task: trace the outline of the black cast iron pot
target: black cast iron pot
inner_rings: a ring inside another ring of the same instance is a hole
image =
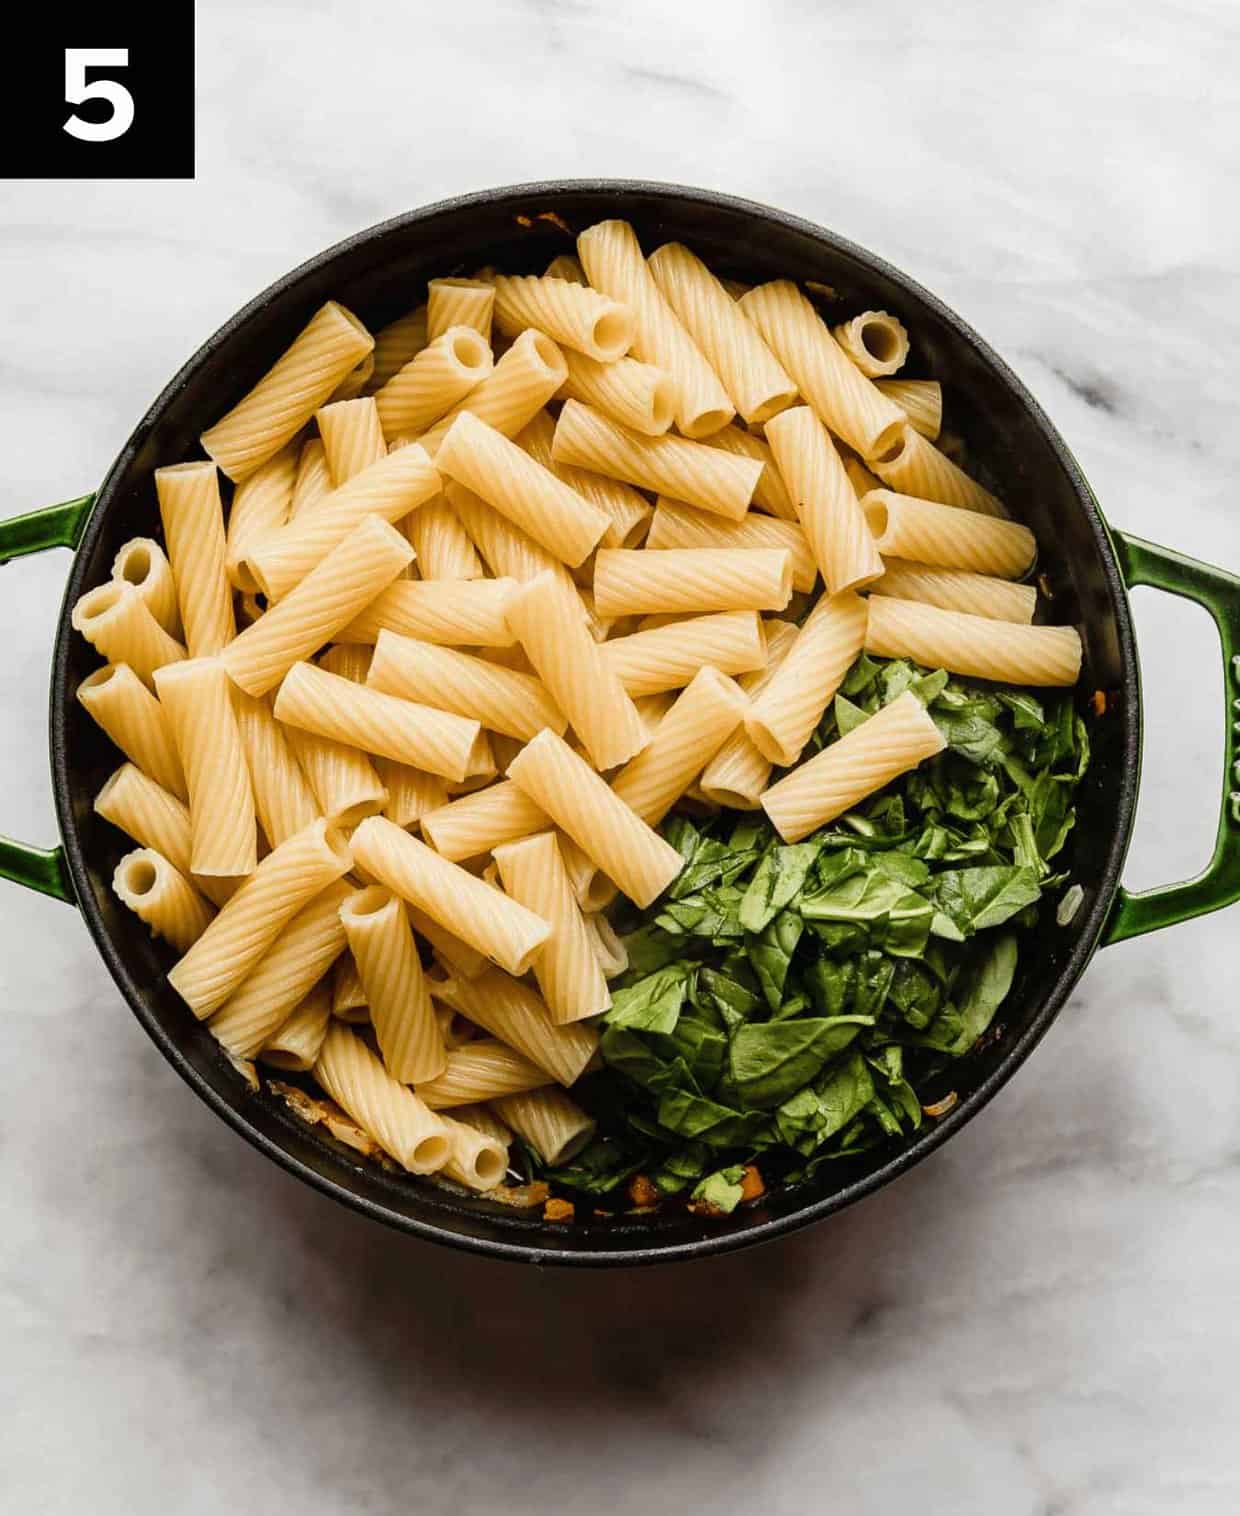
[[[701,190],[624,181],[572,181],[519,186],[443,202],[376,226],[314,258],[264,292],[215,334],[174,378],[133,432],[97,494],[0,524],[0,561],[57,545],[75,549],[51,672],[51,766],[63,846],[45,852],[0,838],[0,874],[79,906],[116,983],[156,1045],[197,1094],[249,1141],[293,1174],[364,1213],[415,1235],[503,1258],[545,1263],[630,1264],[703,1256],[770,1239],[829,1215],[896,1178],[960,1129],[998,1091],[1044,1035],[1098,946],[1210,911],[1240,898],[1240,806],[1236,711],[1240,709],[1240,579],[1109,529],[1071,453],[1017,377],[955,314],[901,272],[832,233],[768,207]],[[781,276],[827,284],[838,293],[841,313],[888,307],[908,325],[919,371],[944,381],[953,427],[970,440],[971,456],[993,487],[1038,536],[1058,620],[1078,624],[1085,642],[1084,707],[1096,689],[1107,693],[1106,714],[1091,718],[1095,757],[1080,796],[1073,865],[1085,897],[1069,926],[1048,918],[1022,951],[1018,980],[1002,1012],[1003,1033],[957,1065],[958,1105],[912,1140],[824,1170],[810,1185],[779,1193],[719,1221],[672,1216],[561,1225],[388,1174],[301,1122],[271,1095],[253,1094],[164,980],[168,958],[110,891],[111,874],[127,843],[94,815],[91,801],[119,757],[72,696],[97,659],[69,626],[69,609],[82,591],[108,578],[117,548],[132,535],[160,533],[152,474],[155,467],[197,455],[197,435],[247,391],[325,298],[339,299],[375,328],[416,304],[428,278],[489,264],[516,271],[538,271],[584,227],[607,216],[630,219],[648,251],[667,239],[687,242],[720,272],[750,282]],[[1141,692],[1126,589],[1147,583],[1203,603],[1219,625],[1227,674],[1226,773],[1218,839],[1212,863],[1198,879],[1138,895],[1124,891],[1119,880],[1133,821],[1141,756]]]

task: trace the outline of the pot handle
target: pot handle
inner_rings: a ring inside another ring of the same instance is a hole
[[[1133,894],[1120,886],[1100,941],[1104,946],[1203,915],[1240,900],[1240,585],[1237,576],[1146,541],[1113,530],[1112,534],[1121,573],[1128,587],[1149,586],[1190,599],[1207,609],[1215,621],[1221,639],[1225,685],[1225,769],[1219,825],[1213,856],[1202,873],[1190,880]]]
[[[0,522],[0,563],[58,546],[75,548],[93,506],[95,495],[90,495]],[[64,848],[41,849],[0,836],[0,876],[62,901],[74,903],[74,895],[64,858]]]

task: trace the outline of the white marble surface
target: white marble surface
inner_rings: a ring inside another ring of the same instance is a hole
[[[953,1511],[956,1516],[1229,1516],[1239,1508],[1236,1262],[1240,1249],[1240,1063],[1233,913],[1105,952],[1030,1065],[980,1119],[914,1175],[835,1222],[771,1248],[680,1271],[580,1276],[495,1266],[389,1236],[294,1183],[258,1157],[187,1093],[138,1030],[70,909],[5,888],[0,913],[5,1052],[0,1124],[0,1479],[4,1509],[110,1515],[300,1507],[321,1512],[755,1511]],[[803,212],[886,254],[954,303],[1017,366],[1063,429],[1115,522],[1223,564],[1240,564],[1240,430],[1236,426],[1240,216],[1235,209],[1240,31],[1220,0],[974,0],[796,3],[515,0],[462,6],[215,0],[199,7],[199,174],[196,183],[7,184],[0,205],[0,474],[7,513],[89,489],[166,376],[238,304],[305,255],[385,215],[463,189],[561,174],[648,176],[725,188]],[[1220,690],[1213,636],[1200,615],[1142,595],[1137,605],[1148,687],[1148,770],[1130,877],[1141,885],[1191,871],[1208,851],[1219,776]],[[52,839],[45,752],[46,671],[65,560],[52,555],[3,570],[0,829]]]

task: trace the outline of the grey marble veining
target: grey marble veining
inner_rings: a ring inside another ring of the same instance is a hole
[[[69,909],[7,888],[0,897],[0,963],[6,1042],[0,1128],[0,1489],[5,1510],[136,1514],[300,1507],[325,1512],[765,1511],[953,1511],[958,1516],[1231,1516],[1239,1507],[1236,1262],[1240,1249],[1240,1116],[1234,913],[1103,953],[1033,1060],[985,1114],[916,1173],[837,1221],[767,1249],[680,1271],[570,1276],[491,1265],[389,1236],[294,1183],[253,1153],[184,1090],[130,1017]],[[482,185],[569,174],[651,176],[747,193],[830,225],[901,264],[956,307],[1014,364],[1066,435],[1115,523],[1222,564],[1238,564],[1240,218],[1235,207],[1240,19],[1218,0],[872,3],[508,0],[463,7],[217,0],[199,14],[199,173],[195,184],[7,184],[0,210],[0,442],[6,514],[79,493],[96,482],[146,404],[196,344],[256,290],[317,248],[405,207]],[[1200,615],[1145,593],[1136,600],[1147,686],[1148,765],[1129,880],[1148,885],[1194,870],[1209,852],[1220,773],[1220,688],[1213,634]],[[46,673],[65,560],[55,554],[4,569],[0,830],[51,840],[44,733]]]

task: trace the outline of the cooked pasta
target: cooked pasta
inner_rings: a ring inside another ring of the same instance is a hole
[[[547,570],[565,586],[572,587],[572,577],[563,562],[473,492],[455,481],[449,480],[445,488],[445,495],[482,557],[495,575],[523,583]]]
[[[444,437],[459,414],[467,411],[508,437],[515,437],[560,388],[566,376],[566,363],[560,348],[545,334],[531,330],[524,333],[496,363],[492,373],[417,440],[433,459]]]
[[[762,471],[761,462],[674,435],[645,436],[611,420],[600,412],[573,399],[564,403],[556,428],[552,453],[556,461],[621,479],[625,482],[676,498],[732,520],[738,520],[746,513]]]
[[[446,1068],[447,1056],[433,1011],[404,902],[383,886],[371,886],[349,897],[340,907],[340,917],[370,1010],[371,1020],[386,1069],[403,1084],[435,1079]]]
[[[311,789],[318,812],[328,820],[344,828],[350,828],[366,817],[383,811],[389,802],[389,793],[372,760],[360,749],[288,726],[283,728],[284,734]]]
[[[735,413],[727,392],[661,292],[645,260],[633,228],[622,220],[599,221],[580,234],[577,240],[577,254],[593,288],[630,307],[634,318],[633,355],[665,371],[672,380],[676,394],[676,423],[686,438],[706,436],[727,424]]]
[[[889,447],[906,423],[903,413],[868,380],[848,358],[806,296],[789,280],[779,280],[753,287],[739,302],[740,309],[755,325],[821,421],[865,459]]]
[[[542,683],[536,677],[491,664],[471,654],[381,631],[367,682],[370,688],[475,720],[487,727],[527,741],[546,725],[562,733],[567,721]]]
[[[171,637],[179,638],[182,633],[175,582],[170,564],[163,550],[153,538],[132,538],[118,550],[112,569],[112,578],[133,585],[156,620]]]
[[[241,561],[239,573],[248,580],[244,587],[260,589],[272,602],[284,599],[334,550],[373,515],[393,523],[439,492],[440,477],[421,448],[414,445],[396,450],[303,510],[288,524],[269,533],[254,543]]]
[[[444,438],[436,458],[438,469],[476,494],[563,562],[573,567],[581,563],[611,527],[608,515],[566,485],[508,438],[468,413],[460,415]]]
[[[442,1170],[452,1153],[452,1141],[442,1120],[428,1109],[407,1085],[400,1083],[385,1070],[379,1058],[347,1027],[334,1020],[328,1029],[313,1072],[325,1091],[376,1141],[383,1150],[410,1172],[424,1174]]]
[[[302,906],[352,867],[352,854],[342,834],[321,819],[271,851],[241,885],[202,935],[170,972],[168,981],[201,1020],[217,1009],[242,983]]]
[[[199,891],[219,907],[235,892],[237,880],[211,877],[195,878],[191,873],[192,830],[188,806],[130,762],[120,766],[103,785],[95,799],[94,811],[141,845],[165,857],[177,872],[189,878]]]
[[[866,602],[850,591],[818,600],[774,675],[752,702],[745,720],[745,729],[757,748],[771,761],[785,766],[796,762],[848,670],[864,645],[867,613]]]
[[[846,473],[859,499],[871,490],[883,488],[882,481],[865,466],[855,455],[848,453],[843,460]]]
[[[381,813],[400,827],[407,827],[420,820],[423,816],[444,806],[448,800],[447,786],[443,778],[420,769],[377,755],[372,762],[388,796]]]
[[[863,375],[871,379],[893,375],[903,367],[909,352],[908,332],[899,320],[885,311],[866,311],[833,328],[833,334],[843,350]]]
[[[669,549],[655,552],[617,549],[600,550],[595,558],[594,603],[600,616],[615,617],[653,612],[698,613],[743,609],[780,611],[787,606],[793,589],[791,554],[783,548],[736,547]]]
[[[374,347],[374,338],[351,312],[332,300],[319,309],[292,344],[250,391],[219,421],[203,433],[200,440],[205,451],[225,474],[237,482],[251,473],[289,441],[333,393],[341,381]]]
[[[554,1022],[561,1025],[597,1015],[610,1006],[610,995],[570,881],[555,833],[547,831],[495,848],[494,857],[505,892],[548,922],[551,932],[532,971]]]
[[[602,363],[611,363],[623,357],[633,342],[635,322],[632,310],[626,305],[575,281],[550,277],[498,275],[494,281],[495,300],[494,319],[500,330],[512,338],[529,328],[540,329],[560,345]]]
[[[936,566],[959,569],[1011,580],[1023,576],[1033,566],[1037,552],[1036,538],[1028,528],[1015,522],[982,516],[972,511],[879,489],[866,495],[861,504],[880,553]]]
[[[509,776],[587,855],[593,863],[641,908],[649,904],[679,872],[682,860],[676,850],[647,825],[563,739],[544,729],[509,766]]]
[[[447,860],[382,817],[370,817],[353,833],[352,846],[358,863],[374,878],[513,974],[527,972],[550,932],[546,922],[454,863]]]
[[[470,326],[455,326],[448,329],[388,380],[375,397],[382,433],[389,442],[402,435],[417,436],[442,417],[492,373],[494,365],[491,350],[483,336]]]
[[[569,280],[581,284],[588,283],[585,273],[578,259],[570,255],[562,254],[552,260],[544,271],[544,277]]]
[[[482,754],[480,722],[381,692],[374,684],[360,685],[308,662],[294,664],[280,685],[273,708],[278,721],[301,730],[458,781],[475,771]]]
[[[789,554],[793,588],[799,592],[810,592],[817,577],[818,567],[804,530],[796,521],[788,521],[750,511],[737,522],[731,522],[665,497],[659,497],[644,546],[654,550],[696,548],[758,548],[784,550]]]
[[[651,506],[642,494],[631,486],[589,471],[556,462],[553,456],[555,420],[545,410],[539,412],[515,440],[520,447],[577,494],[602,510],[610,517],[610,524],[601,539],[601,545],[608,547],[636,547],[645,535],[651,518]]]
[[[445,646],[463,645],[493,647],[511,647],[516,640],[506,618],[507,605],[517,586],[514,579],[502,577],[486,580],[413,582],[396,582],[374,597],[361,613],[335,634],[340,641],[374,644],[383,630]]]
[[[877,386],[882,393],[902,410],[912,427],[928,440],[933,441],[938,437],[942,422],[942,388],[938,381],[910,379],[882,379],[877,381]]]
[[[596,1129],[596,1122],[560,1089],[541,1089],[530,1092],[501,1097],[494,1101],[494,1107],[501,1120],[528,1143],[549,1166],[567,1163],[589,1143]]]
[[[290,520],[331,492],[332,486],[331,475],[328,467],[325,448],[321,438],[315,437],[305,442],[300,451],[288,516]]]
[[[657,826],[718,751],[726,739],[741,727],[749,701],[735,682],[706,665],[696,675],[658,725],[647,747],[626,765],[612,782],[612,789],[648,826]]]
[[[169,635],[152,614],[140,590],[127,582],[113,579],[84,593],[76,602],[71,613],[71,623],[110,663],[127,665],[147,685],[151,687],[155,670],[187,657],[185,647]]]
[[[275,718],[268,702],[236,689],[233,693],[233,701],[242,748],[246,759],[257,820],[270,846],[275,847],[310,824],[320,813],[313,791],[302,771],[281,725]]]
[[[866,585],[883,573],[883,563],[863,511],[837,451],[823,424],[808,406],[796,406],[771,419],[765,431],[829,594]]]
[[[698,787],[707,800],[719,805],[741,810],[757,810],[762,792],[767,786],[773,764],[755,744],[742,723],[726,739],[701,772]],[[767,660],[765,667],[741,676],[737,682],[751,700],[760,695],[773,678],[797,637],[799,629],[791,623],[771,621],[766,624]]]
[[[465,1187],[485,1193],[497,1187],[505,1176],[508,1166],[508,1142],[473,1125],[457,1121],[450,1116],[440,1115],[449,1136],[450,1152],[441,1174]]]
[[[334,402],[320,409],[316,414],[317,425],[324,447],[325,458],[333,487],[339,488],[387,455],[387,448],[375,398],[367,397]]]
[[[422,833],[435,849],[446,858],[458,862],[485,854],[504,844],[538,831],[550,824],[547,815],[512,782],[506,780],[454,800],[423,815],[421,823]]]
[[[237,1057],[254,1057],[344,953],[346,942],[345,930],[340,918],[340,909],[356,891],[344,880],[335,880],[313,895],[289,920],[254,969],[210,1018],[209,1029],[224,1046]]]
[[[924,602],[942,609],[959,611],[996,620],[1027,624],[1032,622],[1037,600],[1037,587],[965,571],[946,569],[895,558],[886,558],[884,562],[884,574],[868,588],[881,595]]]
[[[366,386],[367,392],[374,393],[381,389],[396,373],[414,359],[427,344],[427,306],[423,304],[380,329],[375,335],[373,355],[374,367]]]
[[[105,665],[86,677],[77,687],[76,698],[115,745],[141,770],[180,799],[188,798],[185,774],[166,712],[158,700],[126,663]]]
[[[332,403],[348,401],[360,397],[372,378],[374,367],[374,356],[373,351],[366,354],[348,372],[332,392],[328,400]]]
[[[668,625],[622,636],[603,644],[603,659],[630,695],[636,697],[679,688],[689,683],[700,667],[707,663],[729,676],[759,669],[766,663],[766,649],[761,619],[754,611],[735,611],[684,619]]]
[[[454,278],[437,278],[429,281],[427,311],[427,343],[433,343],[452,328],[467,327],[478,333],[489,343],[491,332],[495,294],[493,286],[483,280]]]
[[[314,567],[289,594],[238,636],[220,656],[232,680],[251,695],[262,695],[277,685],[294,663],[313,654],[371,603],[414,556],[408,542],[383,519],[373,516],[365,518]]]
[[[649,267],[659,289],[723,385],[735,410],[749,423],[763,423],[796,399],[797,386],[717,278],[695,254],[679,243],[666,243],[650,256]]]
[[[580,1076],[595,1053],[598,1043],[598,1032],[580,1023],[555,1025],[541,996],[521,981],[493,967],[474,979],[429,980],[432,995],[461,1013],[551,1075],[556,1082],[568,1086]]]
[[[299,465],[296,445],[289,443],[236,486],[229,512],[225,542],[224,571],[231,586],[242,588],[241,563],[250,546],[268,532],[285,524],[290,517]]]
[[[257,863],[256,813],[248,768],[226,671],[220,659],[201,657],[166,666],[156,672],[157,691],[171,729],[186,777],[192,830],[191,869],[197,875],[236,877],[251,874]]]
[[[551,1081],[547,1071],[514,1049],[495,1039],[483,1038],[470,1041],[448,1053],[444,1070],[435,1079],[418,1084],[418,1094],[431,1109],[441,1110],[484,1101],[545,1086]]]
[[[584,918],[591,945],[605,978],[609,980],[625,972],[629,965],[629,956],[622,940],[606,916],[600,912],[588,913]]]
[[[1079,680],[1082,657],[1081,639],[1075,627],[1020,625],[942,609],[927,604],[876,595],[870,597],[866,648],[880,656],[907,657],[932,668],[944,668],[952,673],[1013,684],[1037,686],[1072,686]]]
[[[577,400],[596,408],[610,419],[644,435],[656,436],[667,433],[675,414],[676,388],[670,375],[661,368],[627,356],[614,362],[602,363],[582,354],[567,351],[563,354],[568,374],[559,391],[560,398]]]
[[[775,784],[762,794],[762,806],[786,843],[797,842],[818,827],[845,813],[866,797],[945,748],[947,743],[916,696],[907,691]]]
[[[274,1067],[304,1073],[312,1069],[324,1042],[331,1019],[331,989],[324,979],[316,985],[263,1045],[258,1054],[261,1061]]]
[[[604,652],[586,628],[579,598],[573,590],[556,581],[551,574],[543,573],[514,591],[507,608],[508,619],[556,707],[570,723],[599,770],[625,762],[645,744],[645,732],[632,701],[608,663]]]
[[[363,1024],[369,1022],[369,1011],[357,966],[347,948],[335,961],[332,972],[332,1014],[347,1022]]]
[[[906,424],[889,445],[868,459],[871,468],[891,490],[988,516],[1003,517],[1006,513],[1001,502],[954,463],[911,425]]]
[[[429,943],[438,959],[458,977],[475,979],[490,966],[486,955],[474,948],[422,911],[410,904],[409,918],[417,934]]]
[[[142,848],[124,855],[113,874],[113,889],[120,900],[150,927],[152,934],[162,937],[179,953],[183,953],[202,935],[214,914],[213,908],[198,892],[189,880],[158,852],[149,848]]]
[[[709,446],[759,463],[763,466],[754,489],[751,502],[753,509],[789,521],[796,521],[797,517],[793,503],[775,462],[771,448],[762,438],[735,425],[730,425],[705,440]]]
[[[401,526],[415,551],[419,575],[424,580],[471,580],[483,578],[484,570],[477,551],[459,516],[443,494],[410,513]]]

